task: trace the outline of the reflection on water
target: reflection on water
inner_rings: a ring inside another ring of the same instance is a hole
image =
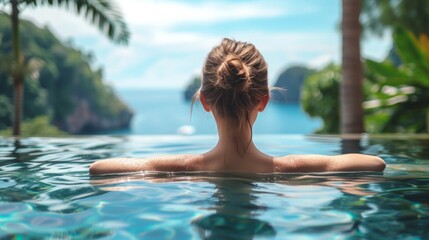
[[[351,141],[313,136],[255,136],[256,144],[269,154],[278,155],[306,153],[336,154],[358,148],[362,152],[381,156],[389,163],[385,173],[265,174],[164,173],[140,173],[90,177],[87,168],[96,159],[119,156],[144,157],[157,154],[180,153],[199,153],[208,149],[217,141],[215,137],[155,137],[122,137],[50,138],[29,138],[16,141],[9,139],[0,139],[0,239],[26,238],[81,239],[97,238],[120,239],[271,239],[297,238],[384,239],[398,238],[403,239],[429,238],[429,144],[428,138],[402,139],[365,138]]]
[[[265,221],[257,219],[258,211],[264,211],[267,207],[258,205],[256,201],[258,197],[255,191],[253,190],[256,186],[253,182],[244,180],[231,179],[226,177],[219,176],[218,178],[212,178],[209,182],[215,185],[216,192],[212,195],[216,202],[212,208],[216,212],[193,219],[192,224],[196,226],[197,231],[202,239],[233,239],[239,237],[242,239],[253,239],[254,236],[259,236],[270,237],[275,236],[276,232],[272,225]]]
[[[344,154],[361,152],[363,150],[362,148],[360,139],[341,139],[341,149],[342,149],[341,153]]]

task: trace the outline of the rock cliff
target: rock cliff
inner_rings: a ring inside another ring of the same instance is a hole
[[[280,88],[280,90],[274,91],[272,95],[272,99],[274,102],[289,103],[299,103],[300,99],[301,91],[301,87],[305,79],[309,74],[314,71],[304,66],[293,66],[288,68],[283,72],[280,75],[274,85],[274,87]]]

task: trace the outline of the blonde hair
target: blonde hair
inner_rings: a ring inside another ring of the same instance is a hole
[[[250,113],[265,96],[269,94],[267,65],[263,57],[253,44],[232,40],[225,37],[220,44],[212,49],[205,60],[202,73],[202,81],[200,89],[195,95],[194,100],[201,94],[205,98],[208,105],[221,117],[231,119],[237,126],[237,131],[245,129],[248,125],[251,129],[249,117]]]

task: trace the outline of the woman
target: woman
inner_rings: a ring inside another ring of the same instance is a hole
[[[384,171],[385,163],[380,157],[358,154],[350,154],[334,156],[308,155],[292,155],[280,157],[269,156],[257,149],[252,140],[252,128],[258,114],[264,110],[270,98],[267,77],[267,64],[262,56],[253,44],[224,39],[219,46],[214,47],[207,57],[203,69],[202,85],[194,100],[199,97],[205,111],[212,112],[217,124],[219,140],[216,146],[208,152],[200,155],[176,155],[143,159],[133,159],[121,158],[101,160],[94,163],[90,166],[90,174],[97,174],[143,171],[235,171],[260,173],[281,172],[310,172],[333,171]]]

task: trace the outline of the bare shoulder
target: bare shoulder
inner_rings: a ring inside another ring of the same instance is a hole
[[[194,171],[197,165],[198,160],[201,158],[201,155],[179,154],[181,155],[171,155],[161,156],[146,158],[113,158],[109,159],[99,160],[90,165],[89,172],[94,175],[96,174],[119,173],[127,172],[150,171]]]
[[[386,163],[380,157],[362,154],[344,154],[340,155],[331,156],[323,155],[291,155],[273,158],[274,160],[276,171],[283,172],[317,172],[340,171],[377,171],[381,172],[385,169]]]

